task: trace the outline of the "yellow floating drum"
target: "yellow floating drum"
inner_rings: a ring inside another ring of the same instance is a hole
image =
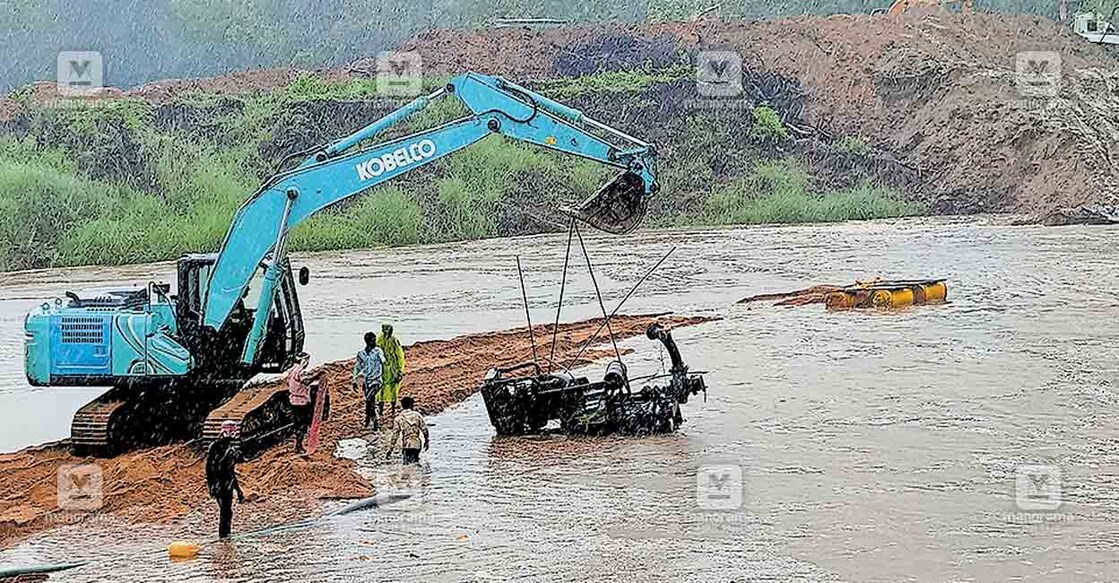
[[[926,303],[938,303],[946,301],[947,291],[947,287],[945,281],[940,281],[930,284],[922,285],[924,292]]]
[[[875,308],[900,308],[914,305],[915,295],[911,288],[900,288],[889,290],[883,289],[875,290],[872,297],[872,303]]]
[[[942,303],[946,301],[947,287],[944,280],[922,280],[890,281],[876,278],[866,282],[859,282],[855,284],[827,294],[823,300],[828,310],[843,310],[855,308],[895,309],[918,305]]]

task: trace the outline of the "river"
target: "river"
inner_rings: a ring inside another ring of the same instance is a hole
[[[208,537],[194,517],[172,526],[131,527],[107,521],[60,527],[0,552],[3,564],[91,559],[94,564],[56,577],[61,581],[353,580],[498,581],[1088,581],[1119,580],[1119,299],[1112,288],[1119,279],[1119,229],[1103,227],[1008,227],[983,217],[858,222],[833,225],[643,232],[622,239],[593,235],[587,243],[607,306],[613,306],[639,276],[673,246],[677,249],[627,304],[624,312],[665,311],[721,315],[724,319],[675,332],[686,361],[708,373],[709,395],[685,405],[686,424],[674,435],[643,439],[495,438],[477,396],[433,418],[433,447],[421,468],[410,471],[362,457],[360,464],[382,492],[403,491],[415,496],[398,505],[324,522],[310,529],[239,540],[184,563],[168,563],[163,550],[171,539]],[[362,332],[390,319],[405,342],[511,327],[524,323],[514,256],[523,258],[534,323],[553,319],[566,238],[553,235],[439,246],[296,256],[295,264],[310,266],[313,281],[301,291],[310,348],[318,362],[347,357],[358,348]],[[0,288],[0,420],[5,451],[66,436],[70,414],[97,391],[29,388],[23,379],[21,324],[26,309],[69,288],[171,278],[171,264],[8,274]],[[733,302],[748,295],[873,277],[947,277],[950,303],[889,313],[827,312],[819,305],[791,308]],[[577,246],[563,319],[592,317],[599,309]],[[645,339],[631,339],[630,370],[660,368],[660,350]]]

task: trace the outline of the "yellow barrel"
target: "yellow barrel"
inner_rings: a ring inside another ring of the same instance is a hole
[[[844,310],[854,308],[854,295],[843,292],[830,292],[825,297],[825,305],[828,310]]]
[[[195,558],[198,554],[200,547],[198,543],[186,541],[175,541],[170,544],[168,548],[169,557],[173,559],[188,559]]]
[[[907,287],[893,290],[876,290],[872,297],[872,303],[874,307],[887,309],[892,308],[899,308],[913,305],[915,297],[913,291]]]
[[[946,301],[947,289],[946,283],[943,280],[935,283],[923,285],[922,287],[924,291],[925,299],[927,303],[937,303]]]

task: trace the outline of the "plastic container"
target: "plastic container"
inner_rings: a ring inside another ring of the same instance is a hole
[[[175,541],[170,544],[168,548],[169,557],[173,559],[189,559],[194,558],[199,554],[200,546],[197,542],[181,541]]]

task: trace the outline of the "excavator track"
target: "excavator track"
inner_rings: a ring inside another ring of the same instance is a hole
[[[201,439],[201,445],[204,449],[219,436],[222,424],[227,421],[235,421],[240,429],[240,444],[243,454],[247,457],[252,457],[285,437],[292,426],[293,419],[286,384],[266,386],[256,386],[244,388],[222,405],[210,412],[203,424]]]
[[[124,413],[121,408],[127,406],[127,400],[121,396],[106,395],[88,403],[79,409],[75,414],[72,421],[70,443],[75,453],[97,453],[112,454],[116,448],[109,445],[121,442],[120,437],[114,435],[115,439],[110,439],[110,433],[114,428],[113,418],[116,414],[118,421]]]
[[[114,387],[103,395],[81,407],[74,415],[71,426],[70,446],[74,454],[107,457],[140,447],[161,445],[190,439],[197,436],[208,413],[221,404],[241,383],[228,381],[202,384],[183,381],[165,386],[144,386],[122,385]]]

